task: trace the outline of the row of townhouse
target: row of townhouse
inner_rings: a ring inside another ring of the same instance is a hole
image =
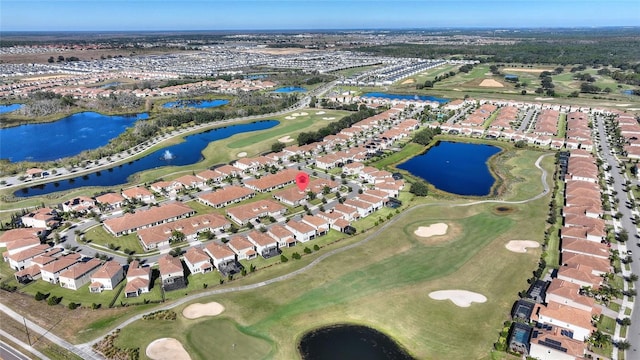
[[[586,341],[596,329],[595,322],[601,315],[602,309],[584,289],[598,289],[603,283],[603,275],[613,271],[609,258],[609,247],[604,243],[606,234],[602,217],[604,213],[600,201],[600,190],[593,178],[597,178],[598,173],[594,157],[586,151],[575,150],[570,153],[568,161],[568,175],[565,179],[566,186],[564,206],[562,210],[564,225],[561,231],[561,260],[557,275],[549,281],[538,280],[532,284],[524,298],[517,301],[512,310],[513,320],[521,319],[512,325],[509,336],[509,346],[511,350],[539,359],[584,359],[588,351]],[[574,174],[579,168],[580,174]]]
[[[134,213],[128,213],[118,217],[108,219],[103,222],[104,228],[110,233],[115,236],[130,234],[142,229],[166,223],[194,215],[195,211],[186,205],[179,202],[169,202],[157,206],[153,206],[145,210],[140,210]]]
[[[626,155],[629,159],[640,159],[640,125],[635,117],[632,115],[619,112],[615,112],[617,125],[620,130],[620,134],[624,139],[625,143],[624,148]]]
[[[544,109],[538,113],[535,122],[533,130],[534,133],[540,135],[553,136],[557,135],[558,131],[558,127],[560,112],[556,110],[552,109]]]

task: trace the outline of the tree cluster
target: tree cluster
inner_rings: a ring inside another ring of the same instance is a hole
[[[427,145],[432,141],[435,136],[441,133],[441,131],[440,127],[436,127],[438,128],[426,128],[414,134],[412,141],[421,145],[427,146],[425,145]]]

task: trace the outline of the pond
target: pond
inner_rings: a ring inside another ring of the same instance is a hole
[[[19,109],[24,105],[22,104],[7,104],[5,105],[0,105],[0,114],[8,113],[11,112],[15,111]]]
[[[414,157],[398,166],[398,168],[406,170],[412,174],[424,179],[439,189],[453,194],[471,196],[484,196],[489,195],[495,180],[488,167],[487,162],[490,157],[500,152],[500,147],[482,144],[475,144],[443,141],[438,143],[423,154]]]
[[[419,95],[395,94],[386,93],[382,92],[372,92],[368,93],[364,93],[361,97],[371,97],[382,98],[392,100],[412,100],[429,101],[441,103],[445,103],[449,101],[449,99],[434,97],[435,96]]]
[[[112,139],[117,137],[138,120],[148,118],[148,114],[144,113],[128,116],[112,116],[91,112],[80,112],[53,122],[28,124],[7,128],[0,129],[0,153],[2,158],[15,162],[24,161],[49,161],[76,155],[83,151],[97,148],[105,145]]]
[[[54,192],[73,189],[86,186],[112,186],[126,183],[129,176],[140,171],[166,166],[180,166],[193,164],[203,159],[201,152],[210,142],[226,138],[236,134],[272,128],[280,123],[276,119],[245,124],[232,125],[214,129],[186,137],[184,142],[161,149],[138,159],[111,168],[65,180],[56,181],[17,190],[13,194],[18,197],[23,197],[43,195]]]
[[[291,87],[282,87],[277,89],[272,92],[277,93],[285,93],[300,92],[304,92],[308,91],[304,88],[302,87],[293,86],[289,86]]]
[[[217,107],[228,104],[229,102],[228,100],[220,99],[216,99],[214,100],[180,100],[166,103],[161,106],[164,108],[210,108]]]
[[[304,335],[298,347],[301,355],[304,360],[324,360],[347,359],[388,360],[409,360],[414,359],[400,347],[390,338],[384,334],[368,327],[353,325],[335,325],[314,330]]]

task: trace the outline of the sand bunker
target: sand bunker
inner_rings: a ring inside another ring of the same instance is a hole
[[[301,116],[301,113],[295,113],[291,114],[291,116],[296,117]]]
[[[324,117],[321,119],[326,120],[335,120],[335,117]]]
[[[484,295],[477,293],[464,290],[443,290],[429,293],[429,297],[435,300],[450,300],[456,305],[460,307],[468,307],[475,302],[479,303],[483,303],[487,301],[487,299]]]
[[[147,346],[146,351],[146,355],[150,358],[156,360],[191,360],[190,356],[179,341],[173,338],[162,338],[154,341]]]
[[[404,81],[400,84],[404,85],[407,84],[411,84],[415,82],[415,80],[413,79],[408,79]]]
[[[278,139],[279,142],[286,143],[292,142],[295,140],[288,135],[283,137],[282,137]]]
[[[286,116],[285,119],[290,120],[292,120],[296,118],[293,116]]]
[[[237,154],[237,157],[246,157],[247,155],[247,153],[245,152],[241,152]]]
[[[302,112],[301,111],[300,116],[305,116],[310,115],[306,112]]]
[[[535,100],[541,101],[545,101],[552,100],[555,98],[548,98],[536,97]]]
[[[616,106],[621,107],[627,107],[631,105],[632,104],[616,104]]]
[[[533,73],[537,74],[541,73],[545,71],[554,71],[551,69],[537,69],[519,68],[507,68],[503,69],[503,72],[522,72]]]
[[[497,81],[493,79],[485,79],[478,85],[481,87],[504,87],[504,85]]]
[[[185,318],[190,319],[196,319],[200,317],[207,316],[216,316],[224,311],[224,307],[220,304],[216,302],[210,302],[205,304],[199,303],[191,304],[184,309],[182,313]]]
[[[507,249],[513,252],[522,253],[527,253],[526,249],[529,248],[537,248],[541,245],[539,243],[535,241],[525,240],[510,240],[505,246]]]
[[[448,227],[448,225],[444,223],[437,223],[431,225],[427,227],[422,226],[418,227],[418,229],[414,231],[414,234],[420,237],[428,237],[442,235],[446,234]]]
[[[320,111],[316,112],[316,115],[322,115],[326,113],[325,111]]]

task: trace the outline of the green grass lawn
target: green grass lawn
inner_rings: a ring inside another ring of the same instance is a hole
[[[536,212],[543,210],[544,201],[521,206],[510,216],[494,215],[489,204],[468,207],[426,206],[409,212],[367,244],[326,259],[313,269],[290,280],[253,291],[214,296],[208,299],[224,304],[226,310],[222,317],[206,320],[206,329],[215,333],[215,328],[230,320],[245,334],[253,336],[251,340],[268,338],[272,344],[266,358],[296,358],[296,345],[291,339],[299,339],[303,333],[318,326],[339,322],[355,322],[372,326],[390,335],[419,358],[441,357],[445,354],[453,358],[486,356],[518,291],[524,287],[540,253],[516,254],[508,252],[503,246],[507,239],[539,234],[540,223],[535,221],[524,224],[521,219],[535,219]],[[462,288],[482,293],[490,299],[487,303],[461,309],[446,301],[433,301],[426,295],[431,291],[444,288]],[[443,221],[449,223],[457,230],[447,242],[432,244],[411,235],[417,226]],[[129,339],[144,323],[140,321],[123,330],[121,339]],[[123,346],[144,346],[154,339],[119,342]],[[174,331],[172,336],[177,336],[187,348],[195,344],[182,335],[186,331]],[[284,267],[301,265],[315,258],[315,253],[298,261],[289,261]],[[452,334],[465,337],[468,346],[461,350]],[[208,345],[201,344],[190,353],[197,359]],[[249,276],[247,280],[259,281],[265,270]],[[165,336],[160,330],[153,338]]]
[[[615,319],[613,318],[602,315],[600,319],[597,324],[597,329],[601,331],[602,332],[612,335],[614,334],[616,323]]]
[[[85,236],[90,245],[95,244],[107,247],[111,244],[118,248],[119,251],[123,251],[126,249],[134,250],[136,254],[144,254],[145,252],[136,234],[129,234],[117,237],[114,236],[109,233],[101,226],[96,226],[88,230],[85,234]],[[103,252],[103,250],[95,247],[96,251]]]
[[[28,293],[34,295],[39,292],[53,296],[62,297],[62,304],[66,306],[71,302],[78,303],[85,307],[91,307],[92,303],[100,304],[104,307],[108,307],[113,299],[119,293],[118,289],[114,289],[113,291],[103,291],[100,293],[90,293],[88,288],[89,284],[85,284],[77,290],[72,290],[63,288],[58,284],[52,284],[42,280],[36,280],[21,289],[22,292]],[[46,300],[42,300],[42,306],[46,306]],[[124,287],[124,282],[118,285],[118,287]]]

